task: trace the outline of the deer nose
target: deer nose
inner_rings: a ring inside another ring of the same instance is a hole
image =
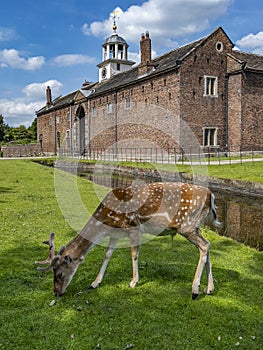
[[[57,291],[54,291],[54,296],[57,297],[61,296],[65,293],[61,293]]]

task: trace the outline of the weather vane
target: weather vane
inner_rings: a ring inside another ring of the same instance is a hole
[[[112,28],[114,31],[114,33],[116,33],[117,27],[116,22],[116,18],[119,18],[120,11],[116,10],[112,12],[110,16],[113,20],[113,24]]]

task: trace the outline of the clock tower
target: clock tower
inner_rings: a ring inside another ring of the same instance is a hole
[[[128,70],[135,64],[135,62],[128,60],[128,48],[129,46],[126,41],[122,37],[117,34],[117,27],[115,19],[116,19],[116,14],[114,11],[113,16],[114,22],[112,27],[113,29],[113,34],[105,40],[105,41],[102,45],[102,62],[97,65],[99,69],[99,83],[110,78],[114,75]]]

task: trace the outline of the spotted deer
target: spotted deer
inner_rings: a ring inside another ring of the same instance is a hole
[[[211,294],[214,289],[212,270],[209,255],[210,243],[201,235],[200,226],[210,211],[212,220],[216,226],[220,225],[217,219],[213,195],[210,190],[204,187],[182,183],[140,183],[135,181],[130,187],[114,189],[107,194],[79,234],[73,239],[55,255],[54,238],[54,233],[51,233],[48,241],[42,242],[49,245],[49,255],[47,260],[36,262],[36,264],[48,264],[48,267],[38,267],[38,271],[47,271],[53,269],[54,275],[54,296],[60,296],[64,294],[74,275],[87,254],[93,247],[101,242],[105,237],[109,237],[109,242],[101,269],[89,288],[97,288],[102,281],[105,271],[119,239],[128,236],[131,251],[133,272],[130,287],[135,287],[139,280],[138,257],[142,232],[155,235],[162,234],[172,234],[179,233],[196,246],[199,250],[200,256],[192,284],[192,300],[199,295],[200,279],[205,265],[208,281],[204,293]]]

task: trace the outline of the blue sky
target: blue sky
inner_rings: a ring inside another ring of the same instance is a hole
[[[139,62],[139,44],[141,33],[149,30],[152,41],[153,56],[164,53],[209,34],[219,26],[222,26],[234,44],[242,51],[257,53],[263,55],[263,6],[262,0],[147,0],[114,0],[110,1],[102,0],[33,0],[1,1],[0,9],[0,112],[4,117],[5,122],[12,126],[26,125],[30,126],[35,117],[35,111],[41,108],[45,103],[45,90],[47,85],[51,85],[53,98],[79,89],[84,81],[98,81],[98,71],[97,64],[101,62],[101,45],[106,37],[112,34],[112,20],[109,16],[115,9],[119,8],[118,28],[117,32],[126,39],[129,45],[129,58]]]

